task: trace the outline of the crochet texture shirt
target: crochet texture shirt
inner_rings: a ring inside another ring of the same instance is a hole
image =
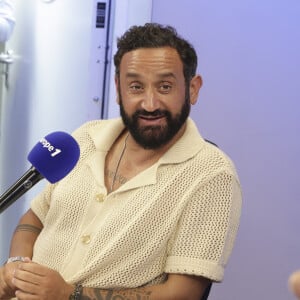
[[[241,207],[241,195],[239,182],[233,165],[229,158],[215,146],[203,140],[192,120],[188,119],[187,128],[183,136],[153,165],[128,181],[117,190],[108,194],[104,182],[104,169],[105,157],[111,145],[124,128],[121,119],[88,122],[73,133],[80,145],[81,153],[79,162],[70,174],[56,184],[48,184],[43,192],[32,201],[31,208],[40,219],[44,227],[35,243],[33,260],[56,270],[70,283],[81,282],[85,286],[104,288],[130,288],[163,282],[166,278],[166,273],[179,273],[203,276],[215,281],[222,281],[225,266],[232,250],[238,227]]]

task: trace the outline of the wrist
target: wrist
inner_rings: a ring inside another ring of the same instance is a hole
[[[73,292],[75,288],[75,285],[73,284],[66,283],[66,285],[64,289],[64,293],[63,298],[64,299],[68,300]]]
[[[81,300],[82,296],[83,288],[81,284],[76,283],[74,288],[71,294],[69,294],[69,298],[67,299],[72,300]]]

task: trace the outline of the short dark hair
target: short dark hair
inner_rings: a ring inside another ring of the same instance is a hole
[[[142,26],[133,26],[126,31],[117,41],[117,51],[114,56],[115,74],[119,77],[121,60],[124,54],[133,50],[141,48],[147,48],[170,47],[175,49],[178,53],[183,64],[183,71],[186,82],[189,82],[194,75],[195,77],[197,66],[197,55],[195,50],[190,43],[178,35],[177,31],[172,26],[165,26],[155,23],[147,23]]]

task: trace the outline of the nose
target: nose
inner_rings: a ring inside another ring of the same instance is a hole
[[[152,112],[158,109],[159,107],[159,100],[155,91],[155,90],[149,88],[146,92],[145,94],[144,92],[144,97],[141,104],[142,108],[143,109],[149,112]]]

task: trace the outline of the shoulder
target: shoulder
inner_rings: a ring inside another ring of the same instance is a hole
[[[77,128],[73,133],[74,135],[78,135],[83,133],[86,132],[86,133],[91,129],[96,128],[100,128],[104,126],[105,126],[105,124],[110,122],[113,120],[90,120],[92,121],[88,121]]]
[[[92,142],[100,133],[103,134],[108,128],[111,129],[119,125],[120,122],[119,119],[111,119],[107,120],[95,120],[89,121],[83,124],[75,130],[72,134],[77,141],[81,144],[84,144],[88,142]]]
[[[120,117],[115,119],[103,120],[95,120],[89,121],[85,123],[74,131],[72,135],[78,143],[80,147],[81,153],[85,153],[85,152],[89,153],[93,152],[97,149],[104,151],[108,151],[109,147],[120,133],[124,126]]]
[[[195,177],[204,182],[222,174],[225,176],[229,176],[233,178],[239,182],[237,172],[234,164],[230,157],[221,149],[211,142],[205,141],[202,147],[193,158],[188,161],[189,168],[195,171]]]
[[[101,132],[105,126],[106,123],[111,122],[107,120],[93,120],[87,122],[83,124],[75,130],[72,134],[72,135],[78,143],[80,147],[81,157],[88,155],[96,150],[95,139],[95,132]]]

